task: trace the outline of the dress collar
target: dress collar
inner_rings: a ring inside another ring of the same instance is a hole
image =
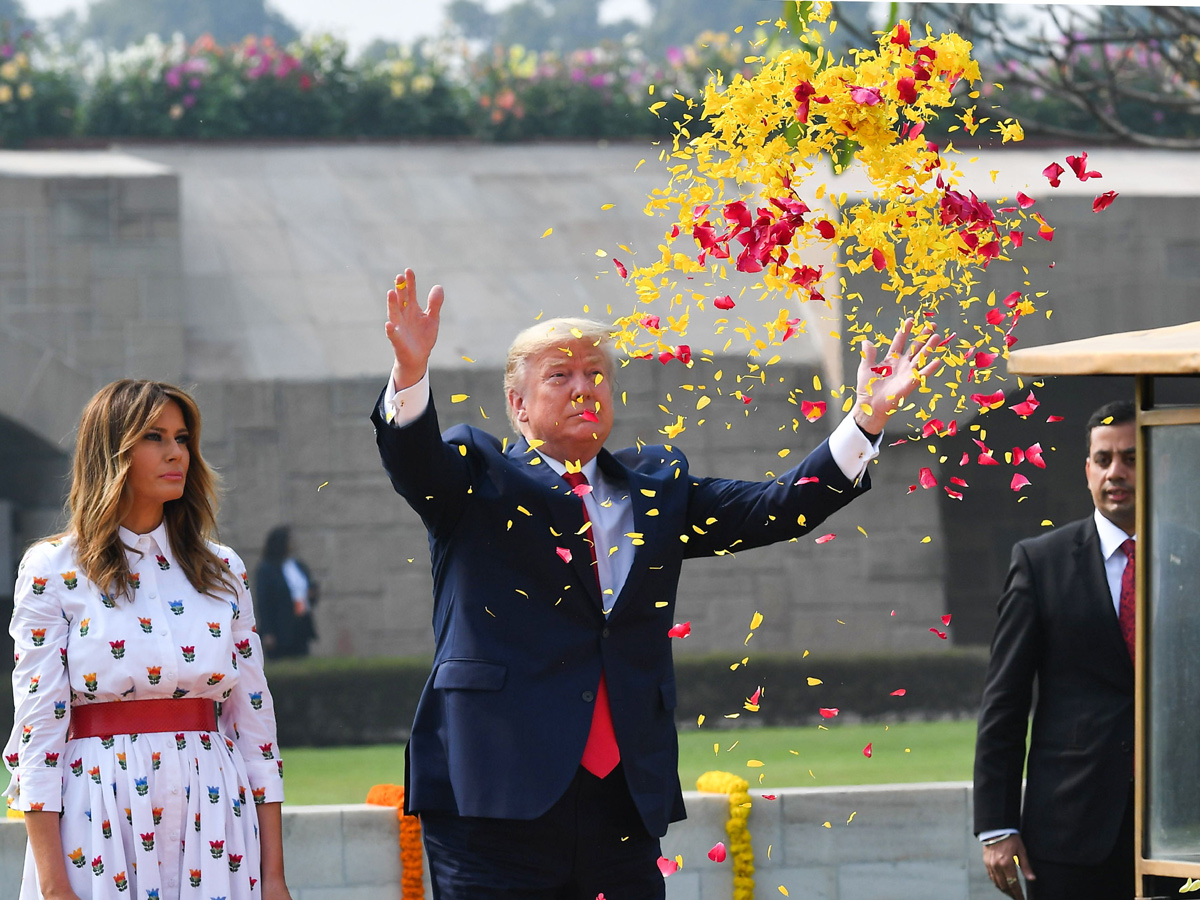
[[[1120,548],[1124,541],[1131,538],[1125,531],[1102,515],[1098,510],[1094,510],[1094,518],[1099,538],[1103,558],[1107,561]],[[1131,537],[1136,541],[1136,534]]]
[[[149,533],[143,534],[136,533],[122,526],[118,530],[119,538],[126,547],[143,554],[170,557],[170,543],[164,518],[163,522]]]

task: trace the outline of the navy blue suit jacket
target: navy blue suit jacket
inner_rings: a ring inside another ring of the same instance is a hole
[[[681,563],[686,558],[747,549],[802,535],[870,486],[865,474],[856,487],[843,475],[825,443],[778,480],[751,482],[694,477],[682,452],[664,445],[599,453],[598,464],[611,482],[626,485],[643,545],[637,547],[628,577],[609,614],[604,615],[583,526],[582,503],[522,438],[503,442],[478,429],[457,425],[441,436],[432,400],[421,417],[402,428],[384,423],[377,406],[372,416],[383,464],[395,488],[421,517],[429,532],[434,588],[435,664],[418,706],[407,752],[405,804],[410,811],[447,810],[466,816],[529,819],[542,815],[562,796],[577,771],[591,723],[594,695],[603,668],[607,681],[616,736],[629,789],[649,833],[659,835],[685,814],[677,771],[676,692],[670,639]],[[795,485],[804,476],[815,476],[820,482]],[[570,550],[569,564],[556,550]]]

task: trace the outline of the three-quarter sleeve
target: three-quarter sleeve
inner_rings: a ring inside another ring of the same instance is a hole
[[[13,808],[25,811],[34,810],[61,811],[63,772],[68,765],[66,753],[71,690],[67,670],[68,639],[71,625],[65,617],[60,593],[75,573],[57,571],[47,543],[34,546],[25,555],[18,570],[10,632],[15,644],[15,665],[12,678],[15,713],[13,730],[4,749],[6,767],[13,773],[6,795],[13,798]]]
[[[282,762],[277,745],[276,724],[273,703],[266,681],[263,665],[264,656],[260,639],[255,629],[255,618],[245,565],[238,555],[223,547],[219,555],[228,559],[236,587],[235,601],[236,607],[232,624],[237,656],[238,680],[230,696],[221,703],[221,731],[236,743],[244,759],[256,803],[283,801]]]

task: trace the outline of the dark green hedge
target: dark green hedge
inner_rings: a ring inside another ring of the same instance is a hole
[[[694,725],[699,714],[706,715],[706,727],[785,726],[820,721],[818,708],[839,708],[839,720],[970,716],[977,710],[987,663],[987,651],[957,650],[938,654],[851,656],[776,654],[754,654],[750,664],[731,672],[729,655],[685,656],[676,661],[678,703],[676,720],[682,725]],[[320,660],[278,662],[267,671],[276,706],[281,746],[320,746],[405,741],[419,696],[429,672],[428,659]],[[743,705],[760,685],[764,688],[757,713],[745,710]],[[808,677],[820,678],[821,685],[808,686]],[[891,696],[898,688],[906,691],[903,697]]]

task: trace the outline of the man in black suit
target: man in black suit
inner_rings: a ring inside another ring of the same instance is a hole
[[[1095,508],[1094,515],[1016,544],[1002,597],[979,721],[974,774],[974,819],[988,873],[999,890],[1020,900],[1019,863],[1031,900],[1076,898],[1130,900],[1134,893],[1133,816],[1134,669],[1133,664],[1133,576],[1135,557],[1135,409],[1127,400],[1101,406],[1087,422],[1088,450],[1085,473]],[[1038,694],[1027,761],[1025,743],[1035,677]],[[1027,780],[1022,807],[1021,786],[1025,767]]]

